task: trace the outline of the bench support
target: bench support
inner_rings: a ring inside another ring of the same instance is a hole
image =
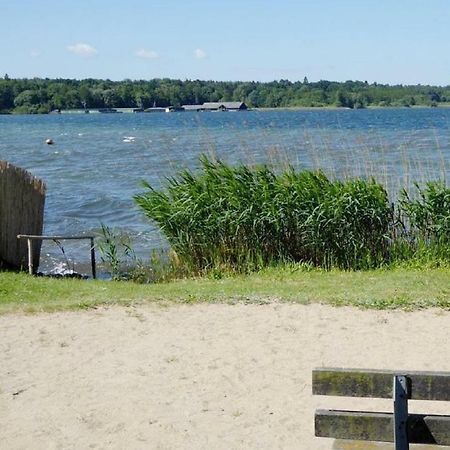
[[[396,450],[409,450],[409,443],[407,431],[408,411],[408,401],[409,395],[408,378],[403,375],[394,375],[393,380],[394,419],[394,441]]]

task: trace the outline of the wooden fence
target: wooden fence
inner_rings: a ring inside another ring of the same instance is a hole
[[[28,172],[5,161],[0,161],[0,266],[12,268],[23,268],[28,266],[28,250],[26,240],[17,239],[18,234],[42,235],[44,210],[46,186],[43,181],[33,176]],[[41,241],[37,240],[33,242],[33,265],[36,269],[39,264]]]

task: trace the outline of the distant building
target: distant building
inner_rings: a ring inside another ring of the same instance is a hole
[[[100,113],[104,113],[102,114],[109,113],[120,113],[122,112],[114,108],[99,108],[98,111]]]
[[[243,102],[206,102],[202,104],[205,111],[215,111],[213,110],[231,111],[246,110],[248,109],[245,103]]]
[[[164,107],[152,107],[144,109],[144,112],[147,113],[161,112],[165,112],[166,110],[166,108]]]
[[[201,105],[183,105],[182,108],[186,111],[240,111],[248,109],[247,105],[243,102],[206,102]]]
[[[184,111],[184,108],[179,106],[170,106],[165,108],[165,112],[177,112]]]
[[[203,109],[203,105],[182,105],[182,108],[186,111],[202,111]]]

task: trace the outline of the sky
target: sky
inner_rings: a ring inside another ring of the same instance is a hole
[[[239,81],[303,80],[305,76],[311,81],[326,80],[338,81],[355,80],[393,84],[419,84],[450,85],[450,0],[197,0],[0,0],[0,77],[7,73],[11,78],[97,78],[114,80],[163,78]]]

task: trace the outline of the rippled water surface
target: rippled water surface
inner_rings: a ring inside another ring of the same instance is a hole
[[[201,153],[213,154],[229,163],[273,163],[281,168],[287,161],[298,168],[321,168],[335,176],[374,175],[388,187],[392,197],[402,187],[413,182],[450,176],[450,109],[431,108],[423,109],[256,111],[219,113],[73,114],[29,116],[0,116],[0,158],[26,169],[47,182],[45,234],[77,234],[98,231],[101,223],[124,230],[137,238],[134,245],[140,256],[149,255],[151,250],[166,245],[157,230],[142,215],[133,204],[132,196],[141,191],[140,181],[145,180],[158,187],[163,186],[165,177],[172,176],[180,169],[188,167],[195,170]],[[89,256],[75,249],[75,255],[79,260]],[[44,144],[48,137],[56,143],[51,146]]]

